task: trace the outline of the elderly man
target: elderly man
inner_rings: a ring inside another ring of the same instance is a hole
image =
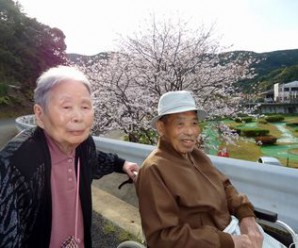
[[[160,97],[158,108],[158,115],[152,121],[152,125],[157,131],[160,136],[157,147],[145,160],[140,170],[136,184],[143,229],[149,248],[196,248],[200,247],[205,248],[236,248],[249,247],[258,248],[262,247],[263,236],[256,222],[252,205],[246,196],[238,193],[228,178],[215,168],[208,157],[202,151],[197,148],[197,141],[200,131],[198,123],[206,116],[204,111],[197,109],[194,99],[189,91],[177,91],[166,93]]]
[[[95,144],[90,134],[93,123],[93,108],[90,84],[84,74],[72,67],[60,66],[48,70],[41,75],[37,81],[37,86],[34,92],[34,111],[37,124],[36,128],[25,130],[7,144],[0,153],[0,247],[14,248],[79,247],[91,247],[91,221],[92,217],[91,190],[92,179],[96,179],[113,172],[125,172],[134,179],[134,171],[138,171],[138,165],[121,159],[115,154],[109,154],[96,150]]]

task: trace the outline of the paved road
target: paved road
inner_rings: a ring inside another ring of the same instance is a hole
[[[0,119],[0,149],[13,137],[18,133],[18,132],[15,126],[15,119]]]

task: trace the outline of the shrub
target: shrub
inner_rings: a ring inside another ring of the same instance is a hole
[[[0,83],[0,96],[3,97],[1,96],[6,96],[8,91],[8,86],[6,84]]]
[[[228,127],[231,131],[232,129],[234,133],[236,132],[239,136],[241,132],[241,128],[237,127],[239,128],[236,127],[238,126],[228,125]]]
[[[0,106],[3,105],[9,105],[10,103],[10,98],[7,96],[0,96]]]
[[[298,127],[298,122],[293,122],[289,123],[286,123],[286,125],[293,128]]]
[[[236,117],[234,121],[237,123],[242,123],[242,118],[238,117]]]
[[[253,117],[242,117],[242,121],[245,121],[246,123],[251,122],[253,121]]]
[[[233,120],[238,123],[247,122],[245,123],[252,122],[253,121],[253,117],[246,116],[244,117],[237,117]]]
[[[273,116],[269,116],[265,117],[265,120],[268,122],[280,122],[284,120],[284,117],[281,115],[271,115]]]
[[[141,130],[130,132],[132,133],[127,134],[124,138],[125,141],[133,142],[137,143],[146,144],[153,144],[156,142],[157,136],[156,132],[152,130],[147,131],[149,130],[139,129]]]
[[[255,139],[257,144],[264,145],[272,145],[276,143],[277,139],[277,138],[271,135],[267,135],[263,136],[257,136]]]
[[[245,129],[246,128],[242,129],[241,130],[241,135],[248,137],[264,136],[268,134],[269,134],[269,130],[265,129],[253,128],[249,128]]]
[[[237,116],[242,117],[248,117],[248,114],[244,113],[238,113]]]
[[[258,123],[263,124],[267,124],[268,122],[263,118],[261,119],[260,120],[259,118]]]

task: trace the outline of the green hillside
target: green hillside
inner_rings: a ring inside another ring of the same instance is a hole
[[[272,88],[273,84],[278,83],[287,83],[293,81],[298,80],[298,49],[294,49],[292,50],[283,50],[264,53],[257,53],[245,51],[239,51],[234,53],[242,53],[249,55],[254,59],[260,62],[252,64],[252,67],[255,68],[256,76],[252,79],[243,81],[237,83],[243,92],[250,90],[252,85],[256,85],[259,90],[266,90]]]

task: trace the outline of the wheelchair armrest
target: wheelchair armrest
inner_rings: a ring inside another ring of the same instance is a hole
[[[268,221],[274,223],[276,222],[278,218],[278,214],[274,212],[267,210],[259,208],[254,207],[254,212],[257,218],[260,219]]]

